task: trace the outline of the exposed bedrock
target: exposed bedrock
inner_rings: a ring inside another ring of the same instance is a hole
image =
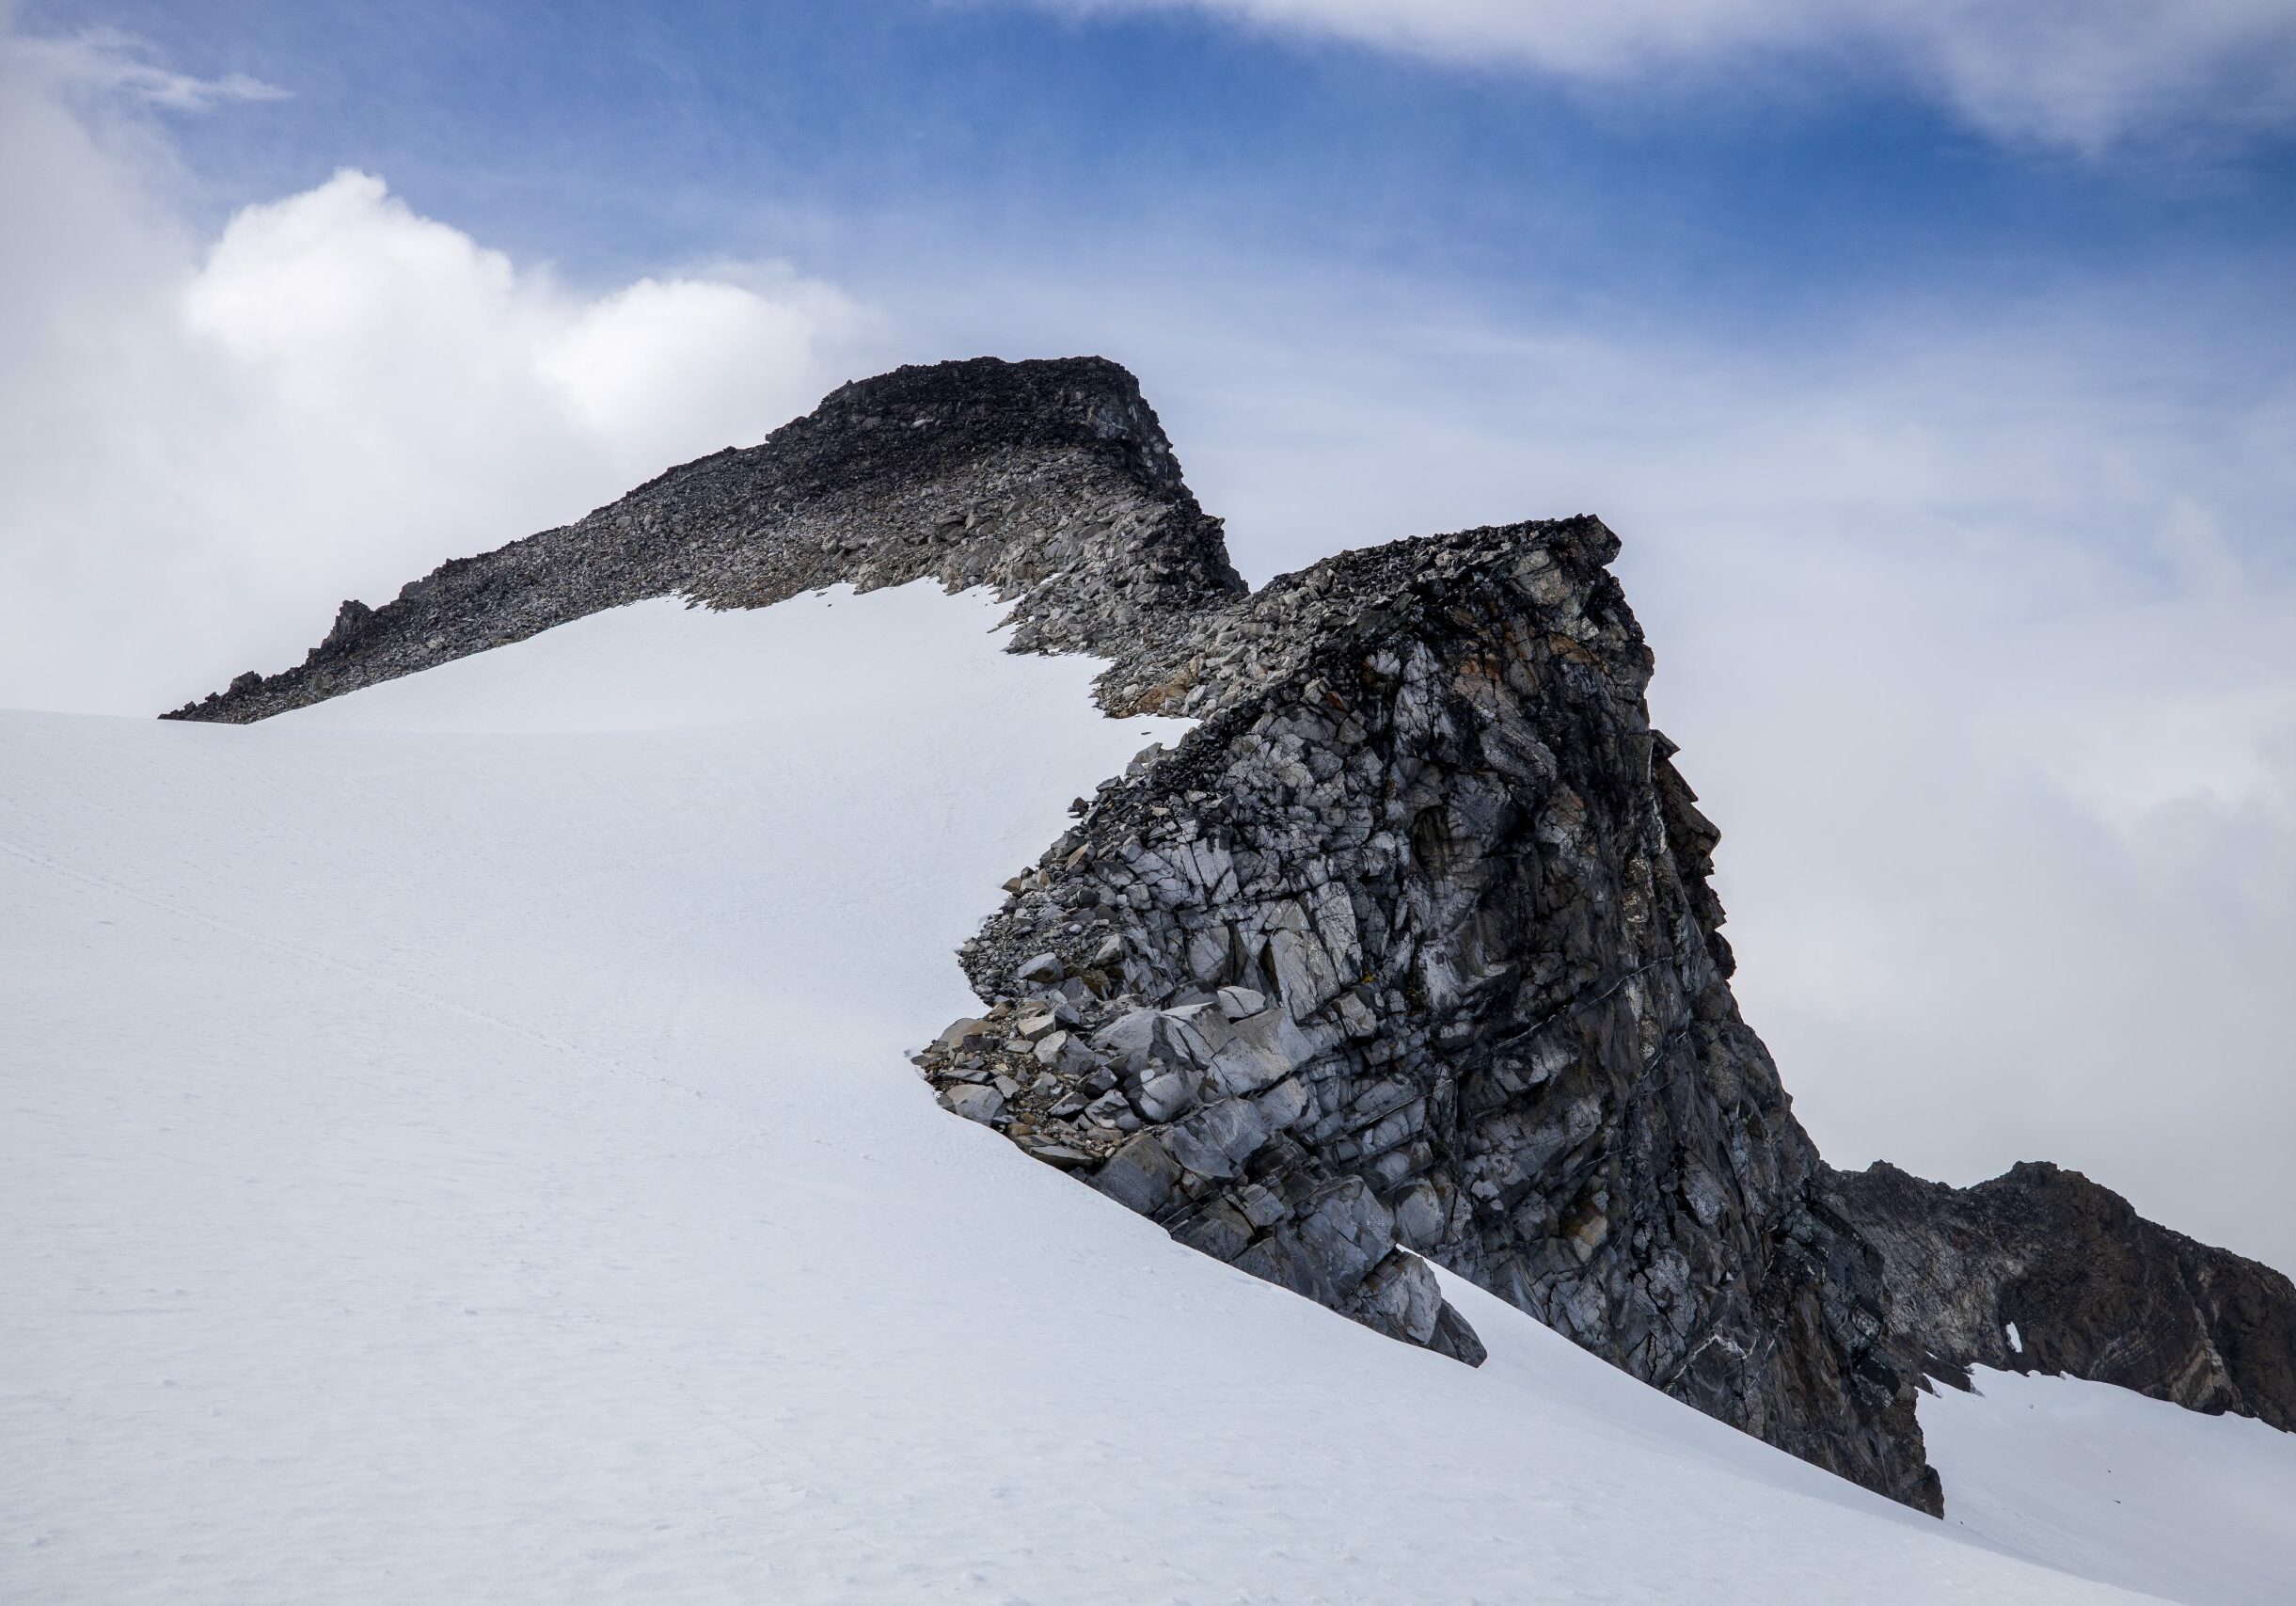
[[[576,522],[439,567],[378,609],[346,600],[325,639],[298,665],[268,677],[255,671],[165,717],[245,723],[517,640],[612,606],[673,595],[713,607],[760,607],[837,582],[867,589],[932,578],[953,589],[987,585],[1016,605],[1016,650],[1093,652],[1124,665],[1198,609],[1243,594],[1219,532],[1186,489],[1166,438],[1129,372],[1100,358],[1014,364],[984,358],[900,371],[844,387],[756,447],[721,452],[673,469]]]
[[[1707,874],[1714,835],[1643,709],[1651,659],[1607,564],[1617,542],[1597,520],[1583,518],[1410,541],[1335,558],[1205,617],[1188,646],[1187,675],[1219,690],[1209,717],[1180,745],[1105,785],[964,954],[977,991],[999,1006],[922,1057],[947,1102],[1166,1226],[1180,1240],[1408,1340],[1473,1359],[1480,1348],[1442,1303],[1421,1255],[1474,1280],[1640,1377],[1779,1445],[1902,1500],[1936,1510],[1907,1379],[1888,1365],[1879,1262],[1814,1193],[1822,1169],[1760,1042],[1738,1017]]]
[[[987,359],[905,370],[846,387],[763,443],[680,467],[579,521],[440,568],[375,610],[351,602],[301,666],[249,676],[172,717],[245,723],[497,645],[614,605],[668,595],[713,607],[760,606],[831,583],[987,586],[1010,604],[1016,651],[1087,651],[1109,660],[1096,692],[1109,712],[1185,714],[1200,722],[1172,752],[1153,746],[1097,790],[960,956],[984,1007],[916,1057],[942,1101],[1212,1255],[1400,1339],[1475,1362],[1482,1346],[1441,1294],[1431,1262],[1486,1287],[1640,1378],[1784,1449],[1928,1512],[1941,1507],[1914,1414],[1915,1379],[1979,1363],[2066,1371],[2289,1426],[2295,1319],[2287,1280],[2152,1226],[2082,1178],[2035,1167],[1962,1194],[1888,1171],[1829,1174],[1796,1119],[1766,1050],[1738,1015],[1709,871],[1717,836],[1646,716],[1650,654],[1608,566],[1617,540],[1592,517],[1479,530],[1342,554],[1247,595],[1130,374],[1098,358],[1013,364]]]
[[[2197,1242],[2138,1216],[2128,1201],[2075,1171],[2031,1162],[1965,1190],[1927,1182],[1882,1162],[1858,1173],[1829,1172],[1826,1195],[1880,1251],[1892,1292],[1894,1341],[1903,1363],[1963,1388],[1971,1366],[2077,1376],[2117,1385],[2202,1412],[2249,1415],[2283,1430],[2296,1431],[2296,1284],[2268,1266]]]

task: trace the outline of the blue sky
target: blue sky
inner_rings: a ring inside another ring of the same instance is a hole
[[[2238,135],[2169,119],[2097,155],[1993,135],[1900,83],[1764,60],[1595,85],[1502,63],[1463,67],[1336,39],[1257,31],[1195,12],[1080,16],[1013,4],[473,5],[99,4],[32,7],[26,31],[123,28],[182,71],[211,77],[244,72],[292,97],[181,122],[176,134],[215,212],[317,183],[339,165],[379,170],[416,209],[581,275],[610,278],[694,258],[766,255],[866,283],[893,252],[945,251],[958,271],[988,273],[1021,255],[1098,267],[1145,243],[1160,269],[1180,250],[1408,275],[1490,307],[1686,321],[1744,339],[1811,339],[1891,301],[2018,300],[2073,286],[2155,286],[2168,315],[2206,323],[2207,300],[2287,320],[2283,277],[2296,241],[2296,146],[2284,127]]]
[[[834,285],[866,307],[883,339],[853,348],[857,369],[943,356],[1099,350],[1132,363],[1177,423],[1236,440],[1240,362],[1280,388],[1389,399],[1417,384],[1501,411],[1576,374],[1502,373],[1493,354],[1559,336],[1639,355],[1889,397],[1892,369],[1937,342],[1964,342],[1970,391],[2014,391],[2040,367],[2082,398],[2175,407],[2194,437],[2284,383],[2296,326],[2296,26],[2258,29],[2252,54],[2279,56],[2288,94],[2228,122],[2238,72],[2208,56],[2180,102],[2132,103],[2102,144],[1976,116],[1872,40],[1797,51],[1727,47],[1587,73],[1510,56],[1503,21],[1475,60],[1227,14],[1260,0],[1212,0],[1207,7],[1001,3],[359,6],[101,1],[29,7],[19,32],[83,39],[205,81],[240,73],[283,93],[158,117],[182,163],[181,215],[212,231],[237,209],[309,189],[340,167],[378,174],[406,206],[574,285],[602,292],[639,276],[769,262]],[[1392,525],[1509,517],[1552,506],[1619,506],[1601,476],[1522,476],[1433,507],[1356,497],[1342,542],[1382,538]],[[1258,516],[1259,485],[1236,485],[1237,542],[1252,573],[1311,559],[1333,539]],[[2258,564],[2287,560],[2231,474],[2217,534]],[[2049,0],[1975,0],[1979,46]],[[2152,514],[2133,535],[2109,514],[2091,532],[2143,564]],[[1449,0],[1473,28],[1505,0]],[[1327,0],[1333,11],[1414,8],[1391,0]],[[1731,0],[1750,16],[1796,0]]]
[[[1100,351],[1135,369],[1249,579],[1411,532],[1591,510],[1624,536],[1621,571],[1658,656],[1652,705],[1726,836],[1718,864],[1746,1001],[1825,1152],[1968,1182],[2036,1155],[2084,1168],[2184,1230],[2296,1266],[2296,1186],[2278,1150],[2296,1115],[2283,1007],[2296,934],[2296,5],[2255,0],[1116,0],[679,6],[0,1],[0,704],[139,715],[301,656],[346,596],[375,601],[437,563],[574,517],[675,461],[761,436],[841,381],[910,360]]]

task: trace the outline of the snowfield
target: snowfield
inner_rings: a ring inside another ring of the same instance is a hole
[[[1978,1368],[1976,1396],[1945,1390],[1922,1403],[1920,1414],[1931,1458],[1946,1483],[1948,1521],[1991,1542],[2054,1566],[2173,1599],[2235,1606],[2286,1606],[2296,1601],[2296,1439],[2249,1418],[2202,1416],[2113,1386],[2068,1378],[2021,1375]]]
[[[2055,1432],[1988,1438],[1987,1408],[2041,1420],[2004,1381],[1931,1410],[1955,1521],[1920,1519],[1649,1391],[1493,1299],[1452,1286],[1494,1354],[1480,1373],[1390,1342],[1211,1260],[936,1105],[904,1056],[974,1004],[950,954],[1064,822],[1067,802],[1178,725],[1097,717],[1086,661],[1003,655],[990,603],[917,587],[720,615],[649,602],[252,728],[27,714],[0,715],[0,1598],[12,1601],[1728,1602],[2073,1602],[2126,1598],[2010,1551],[2156,1587],[2225,1582],[2077,1555],[2082,1523],[2103,1524],[2086,1483],[2035,1496]],[[2251,1424],[2181,1418],[2177,1433],[2233,1431],[2241,1476],[2288,1476],[2291,1442]]]

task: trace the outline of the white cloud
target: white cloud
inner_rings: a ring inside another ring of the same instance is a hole
[[[439,562],[573,517],[674,462],[759,437],[844,378],[870,323],[835,289],[771,266],[650,278],[599,294],[581,293],[411,210],[372,175],[346,171],[308,192],[240,211],[211,244],[198,241],[176,207],[166,146],[136,124],[62,99],[51,53],[0,55],[0,704],[142,713],[197,695],[244,667],[281,668],[315,639],[343,595],[377,599]]]
[[[1836,75],[1883,74],[1941,100],[1993,135],[2093,151],[2128,136],[2278,126],[2296,117],[2296,8],[2283,0],[1609,0],[1598,5],[1573,0],[1049,0],[1072,11],[1190,8],[1272,30],[1331,36],[1471,66],[1511,65],[1611,84],[1648,74],[1734,72],[1763,60],[1794,60]]]
[[[846,298],[816,282],[775,274],[766,294],[732,282],[644,279],[584,307],[571,323],[551,331],[539,354],[539,372],[558,391],[566,409],[600,437],[623,441],[641,455],[675,456],[674,443],[697,432],[693,420],[756,410],[761,381],[767,375],[782,417],[810,407],[825,388],[819,365],[809,358],[826,330],[843,329],[854,321]]]

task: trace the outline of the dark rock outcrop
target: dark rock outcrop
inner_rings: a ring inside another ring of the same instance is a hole
[[[1430,1262],[1471,1279],[1653,1385],[1815,1463],[1934,1514],[1941,1505],[1913,1411],[1915,1378],[1980,1363],[2060,1369],[2291,1426],[2287,1280],[2152,1226],[2085,1180],[2035,1167],[1961,1195],[1892,1172],[1828,1173],[1729,988],[1732,960],[1708,877],[1717,838],[1643,704],[1652,660],[1608,566],[1617,540],[1592,517],[1484,529],[1342,554],[1247,595],[1131,374],[1087,358],[911,368],[847,387],[760,445],[687,464],[578,522],[441,568],[376,610],[351,601],[303,664],[267,678],[252,673],[169,717],[250,722],[649,596],[757,607],[830,584],[987,586],[1012,605],[1013,650],[1096,653],[1101,706],[1199,720],[1175,751],[1152,747],[1091,797],[960,956],[984,1007],[916,1057],[942,1103],[1213,1255],[1402,1340],[1475,1363],[1482,1346],[1443,1296]]]
[[[2076,1376],[2116,1385],[2202,1412],[2247,1414],[2283,1430],[2296,1431],[2296,1283],[2270,1267],[2196,1242],[2138,1216],[2129,1201],[2081,1174],[2048,1164],[2025,1163],[1990,1181],[1959,1190],[1879,1163],[1860,1173],[1829,1172],[1826,1197],[1881,1253],[1892,1298],[1892,1344],[1903,1363],[1966,1389],[1971,1366]]]
[[[1473,1356],[1420,1256],[1469,1277],[1644,1379],[1805,1457],[1927,1510],[1938,1506],[1906,1379],[1888,1365],[1879,1263],[1814,1194],[1822,1169],[1761,1044],[1737,1015],[1708,874],[1715,838],[1643,708],[1651,658],[1607,564],[1617,542],[1597,519],[1582,518],[1409,541],[1333,559],[1204,617],[1176,669],[1209,714],[1180,746],[1104,786],[963,956],[976,991],[996,1006],[921,1057],[948,1102],[1164,1225],[1184,1242],[1407,1340]]]
[[[439,568],[377,610],[345,601],[325,639],[297,666],[266,677],[253,672],[165,717],[245,723],[512,642],[594,612],[647,598],[677,595],[712,607],[757,607],[843,581],[865,590],[931,577],[953,588],[987,585],[1015,604],[1016,650],[1090,651],[1115,660],[1117,676],[1199,610],[1243,594],[1219,532],[1188,491],[1158,421],[1126,370],[1098,358],[1015,364],[985,358],[896,372],[844,387],[757,447],[722,452],[673,469],[578,521]]]

